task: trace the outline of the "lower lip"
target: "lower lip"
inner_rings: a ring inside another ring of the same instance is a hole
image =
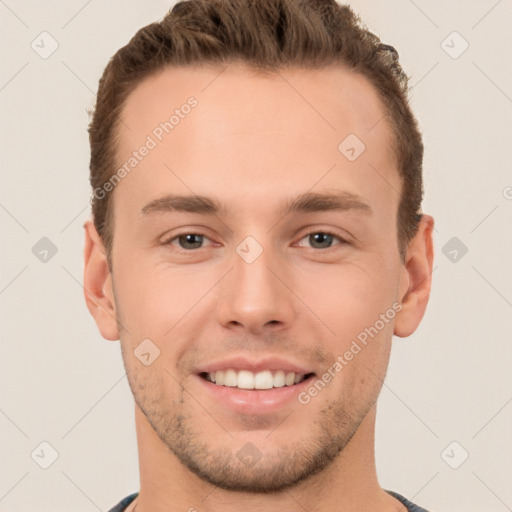
[[[247,390],[215,384],[197,375],[197,378],[207,393],[217,402],[237,413],[244,414],[254,414],[259,415],[272,413],[280,410],[285,406],[294,400],[298,402],[298,394],[303,391],[310,385],[314,375],[312,375],[300,383],[290,386],[286,386],[264,390]]]

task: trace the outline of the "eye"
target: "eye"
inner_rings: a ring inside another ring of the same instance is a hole
[[[327,250],[332,248],[336,245],[344,245],[350,243],[341,237],[330,231],[323,230],[321,231],[314,231],[307,234],[298,242],[298,246],[304,246],[303,241],[307,240],[311,247],[315,249],[320,249]],[[191,252],[197,249],[205,248],[203,244],[205,240],[210,240],[207,236],[200,233],[182,233],[163,243],[163,245],[171,245],[184,252]],[[337,239],[338,243],[334,243]]]
[[[176,236],[164,243],[164,245],[171,245],[176,246],[175,241],[178,245],[178,249],[181,249],[185,251],[190,251],[196,249],[200,249],[204,240],[206,239],[209,240],[205,235],[198,233],[184,233]]]
[[[339,236],[334,233],[327,231],[315,231],[309,233],[303,238],[299,241],[299,246],[303,246],[301,242],[307,239],[313,248],[318,249],[329,249],[333,247],[333,242],[335,239],[339,241],[339,243],[334,245],[341,245],[348,244],[348,242]]]

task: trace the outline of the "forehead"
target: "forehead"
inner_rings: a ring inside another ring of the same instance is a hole
[[[263,75],[241,63],[232,63],[224,67],[208,65],[166,68],[143,80],[128,97],[123,108],[118,134],[117,158],[119,166],[125,164],[141,146],[151,146],[144,157],[135,162],[136,170],[116,188],[124,188],[128,199],[139,203],[162,195],[167,183],[171,191],[208,194],[211,186],[226,193],[233,190],[238,198],[260,193],[262,197],[282,196],[285,189],[290,192],[297,183],[297,193],[305,192],[321,180],[324,187],[347,190],[363,187],[370,197],[383,192],[389,197],[400,187],[392,146],[392,134],[384,108],[376,90],[365,77],[341,66],[313,69],[288,68]]]
[[[143,80],[128,96],[121,114],[124,123],[120,127],[121,139],[131,147],[137,144],[138,140],[132,140],[132,127],[150,132],[161,122],[169,119],[174,110],[184,105],[192,95],[196,98],[200,108],[195,110],[194,117],[199,121],[207,117],[212,121],[218,120],[217,130],[229,127],[234,131],[250,122],[255,131],[261,129],[302,128],[302,132],[307,132],[307,126],[295,127],[292,122],[301,119],[314,121],[311,128],[342,135],[347,128],[354,128],[360,137],[370,139],[370,133],[386,112],[375,88],[364,76],[342,66],[331,66],[318,69],[288,68],[264,73],[239,62],[232,62],[225,66],[209,65],[178,67],[166,67]],[[380,127],[379,132],[388,131],[388,125],[385,121]]]

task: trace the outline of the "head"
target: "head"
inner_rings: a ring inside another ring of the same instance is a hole
[[[124,362],[136,404],[163,445],[197,477],[226,489],[258,492],[284,489],[320,472],[335,461],[374,408],[387,368],[392,335],[409,336],[419,324],[428,300],[432,262],[432,217],[421,215],[423,146],[419,129],[407,101],[407,80],[394,51],[366,29],[350,8],[331,1],[190,1],[177,3],[162,21],[143,28],[111,58],[102,76],[90,127],[93,224],[87,223],[85,286],[88,305],[104,338],[120,339]],[[264,413],[218,404],[207,380],[209,370],[267,362],[274,374],[280,368],[276,359],[311,375],[297,398]],[[258,452],[258,463],[248,466],[237,454],[249,449]]]

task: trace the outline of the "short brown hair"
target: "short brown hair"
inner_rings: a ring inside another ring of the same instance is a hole
[[[285,67],[316,68],[341,64],[365,76],[376,89],[385,107],[394,136],[394,153],[399,174],[402,178],[402,190],[397,219],[398,245],[403,262],[408,244],[418,230],[423,192],[422,176],[423,144],[417,122],[408,104],[408,78],[398,62],[398,54],[394,48],[384,44],[362,24],[360,18],[347,6],[338,4],[335,0],[187,0],[175,4],[162,20],[140,29],[126,45],[118,50],[108,63],[99,82],[96,102],[89,128],[91,153],[90,164],[90,182],[94,191],[100,189],[116,171],[116,146],[121,112],[127,97],[142,80],[167,66],[183,66],[207,63],[226,64],[240,59],[256,70],[275,71]],[[94,192],[91,201],[95,226],[105,245],[110,267],[113,241],[112,191],[99,199]]]

